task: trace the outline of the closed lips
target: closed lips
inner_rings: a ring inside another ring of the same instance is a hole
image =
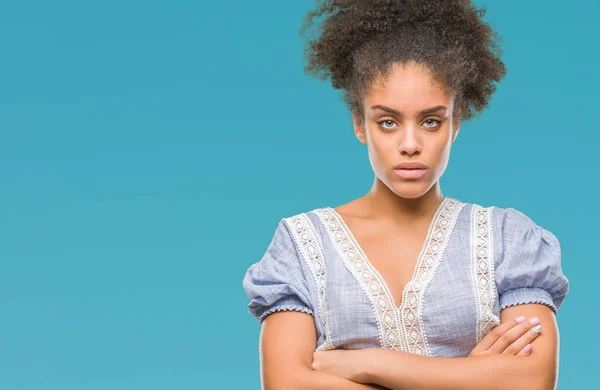
[[[427,168],[424,164],[413,162],[409,163],[402,163],[394,167],[394,169],[403,169],[410,170],[423,169],[427,169]]]

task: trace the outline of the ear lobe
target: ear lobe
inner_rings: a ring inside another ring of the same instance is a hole
[[[460,120],[458,119],[454,121],[453,128],[453,132],[452,141],[453,143],[456,139],[460,130]]]
[[[456,139],[458,135],[460,129],[459,128],[455,128],[453,133],[453,137],[452,141],[453,143]]]
[[[355,135],[360,142],[364,144],[366,144],[366,138],[364,129],[363,125],[359,120],[356,114],[353,114],[353,121],[354,131]]]

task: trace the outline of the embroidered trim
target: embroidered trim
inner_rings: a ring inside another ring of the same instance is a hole
[[[293,238],[312,274],[317,287],[318,303],[318,308],[322,324],[323,331],[325,335],[325,341],[316,350],[325,350],[334,349],[331,340],[325,300],[326,294],[326,269],[324,257],[324,250],[321,242],[317,239],[317,235],[314,226],[306,215],[303,213],[288,218],[284,218],[290,229]]]
[[[267,316],[276,312],[285,311],[296,311],[301,312],[312,315],[314,318],[314,314],[312,310],[308,308],[296,305],[283,305],[285,306],[280,306],[274,307],[264,312],[258,319],[261,324]]]
[[[384,280],[368,259],[366,255],[341,217],[331,208],[319,209],[315,211],[322,221],[335,248],[346,267],[358,282],[371,303],[377,320],[380,344],[384,348],[398,350],[415,354],[431,355],[428,345],[422,319],[424,294],[442,259],[460,211],[465,204],[452,198],[445,198],[433,218],[412,277],[405,287],[401,306],[397,309],[390,290]]]
[[[527,304],[534,303],[548,305],[546,306],[550,307],[556,315],[558,310],[547,290],[541,287],[535,286],[530,286],[526,287],[517,287],[503,292],[499,307],[500,311],[512,306],[523,304]]]
[[[401,340],[399,324],[394,302],[391,294],[372,265],[368,261],[366,257],[351,235],[346,229],[345,224],[334,211],[328,208],[314,210],[320,218],[336,251],[347,269],[351,273],[365,293],[373,309],[377,322],[379,341],[382,348],[401,350]]]
[[[477,301],[477,314],[476,343],[478,343],[496,326],[500,324],[500,319],[494,312],[495,301],[497,296],[494,278],[494,262],[492,216],[492,207],[487,208],[474,204],[471,213],[471,245],[470,255],[471,267],[473,274],[474,285],[476,292],[475,296]]]
[[[413,277],[405,287],[402,303],[399,309],[399,314],[401,321],[404,340],[403,351],[414,354],[430,356],[431,352],[427,340],[422,317],[424,306],[424,295],[442,260],[460,211],[466,204],[452,198],[445,198],[443,203],[434,217],[426,237],[426,241],[419,256]]]

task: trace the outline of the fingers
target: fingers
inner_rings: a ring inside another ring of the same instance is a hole
[[[530,331],[539,324],[539,319],[536,317],[529,321],[525,321],[511,328],[502,334],[488,350],[488,353],[494,354],[498,353],[502,353],[508,349],[509,353],[516,354],[529,343],[538,337],[541,326],[537,328],[537,332]],[[523,337],[523,341],[518,340]],[[515,347],[511,346],[515,342]]]
[[[504,354],[509,354],[514,355],[523,353],[528,355],[531,351],[531,344],[540,334],[542,329],[542,325],[535,325],[518,339],[505,349]],[[527,351],[524,350],[527,348]]]
[[[484,337],[477,346],[475,350],[481,351],[485,351],[491,348],[498,340],[504,334],[511,329],[525,322],[525,317],[519,317],[519,318],[509,321],[497,326]]]
[[[532,350],[532,348],[531,344],[527,344],[517,355],[518,356],[526,356],[530,354]]]

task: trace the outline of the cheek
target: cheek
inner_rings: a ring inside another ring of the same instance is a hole
[[[432,141],[432,146],[434,146],[430,149],[434,152],[438,159],[442,160],[444,156],[447,156],[452,145],[449,126],[441,129],[438,133],[435,134],[435,138]]]
[[[392,138],[386,139],[379,137],[379,139],[376,137],[375,139],[371,138],[369,145],[369,151],[370,159],[374,164],[381,165],[388,164],[392,162],[397,158],[398,152],[397,148],[395,146],[395,142]]]
[[[435,156],[436,161],[437,169],[443,171],[446,167],[449,160],[450,153],[451,149],[451,142],[442,142],[436,147]]]

